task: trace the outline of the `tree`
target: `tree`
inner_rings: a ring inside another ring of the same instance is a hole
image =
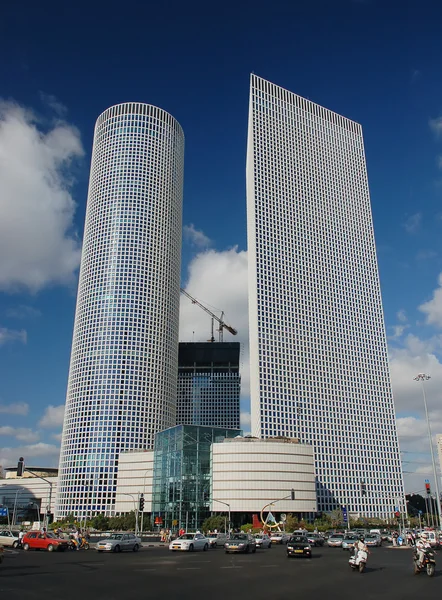
[[[332,524],[333,527],[336,527],[344,522],[342,510],[340,509],[335,509],[330,513],[330,517]]]
[[[214,515],[209,517],[203,522],[202,529],[204,531],[212,531],[216,529],[219,531],[224,531],[227,523],[227,530],[229,526],[227,516],[218,515]]]

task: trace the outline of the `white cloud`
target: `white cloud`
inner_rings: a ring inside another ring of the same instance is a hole
[[[442,116],[439,117],[434,119],[430,119],[429,122],[430,129],[432,130],[434,134],[438,137],[442,135]]]
[[[421,224],[422,218],[422,214],[420,213],[416,213],[412,215],[411,215],[407,218],[403,224],[403,226],[407,232],[411,234],[416,233],[419,228]]]
[[[251,413],[247,411],[241,411],[240,418],[240,425],[244,432],[244,434],[248,434],[250,432],[251,426]]]
[[[247,255],[246,251],[239,251],[236,247],[222,252],[210,250],[199,254],[189,263],[186,290],[216,314],[220,315],[221,311],[225,311],[225,322],[238,330],[238,335],[234,337],[224,330],[224,341],[241,341],[241,388],[243,397],[248,398],[249,394],[248,288],[247,283]],[[191,303],[189,299],[182,295],[180,310],[180,340],[185,341],[205,341],[210,339],[211,327],[211,321],[210,316],[204,313],[201,308]]]
[[[43,416],[39,422],[39,426],[46,428],[56,428],[62,426],[64,417],[65,404],[56,406],[50,405],[47,407]]]
[[[65,116],[68,111],[67,107],[60,102],[54,95],[44,93],[40,91],[40,98],[43,104],[50,108],[57,116],[61,118]]]
[[[0,290],[15,291],[23,288],[35,292],[47,285],[72,283],[80,258],[80,243],[71,231],[76,206],[70,193],[73,181],[69,171],[72,161],[84,155],[78,131],[69,124],[60,123],[44,131],[40,128],[36,118],[31,112],[13,103],[0,100],[0,257]]]
[[[26,416],[29,411],[29,405],[26,403],[11,403],[10,405],[4,405],[0,404],[0,413],[4,414],[15,415]]]
[[[408,320],[406,312],[404,309],[400,309],[396,314],[398,320],[403,323],[406,323]]]
[[[9,342],[13,342],[17,341],[26,344],[27,340],[27,332],[24,330],[15,330],[3,327],[0,327],[0,346],[1,346]]]
[[[8,436],[13,437],[18,440],[26,442],[31,443],[38,441],[40,437],[38,433],[29,428],[16,427],[6,426],[0,426],[0,436]]]
[[[62,436],[62,432],[58,432],[60,433],[55,433],[51,434],[51,438],[59,442],[61,442]]]
[[[419,250],[416,256],[416,260],[421,261],[425,260],[429,260],[437,257],[438,253],[435,251],[427,249],[428,250],[422,249],[424,250]]]
[[[25,463],[31,467],[31,459],[38,458],[40,464],[35,466],[50,466],[57,465],[60,449],[57,445],[38,442],[39,443],[25,445],[16,447],[4,447],[0,448],[0,465],[9,467],[16,464],[19,457],[23,456],[25,460]]]
[[[41,317],[41,311],[31,306],[25,305],[18,305],[10,308],[6,311],[6,315],[10,318],[23,319]]]
[[[419,306],[420,311],[426,314],[426,323],[442,327],[442,272],[438,278],[439,287],[433,292],[433,296],[431,300]]]
[[[202,231],[195,228],[193,224],[183,226],[183,233],[184,239],[194,246],[200,249],[206,249],[211,245],[211,241],[209,237],[205,235]]]

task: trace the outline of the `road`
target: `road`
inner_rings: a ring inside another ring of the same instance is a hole
[[[313,599],[323,596],[328,600],[365,599],[414,600],[418,597],[439,598],[442,579],[442,562],[433,578],[413,575],[411,550],[405,549],[373,548],[365,574],[354,572],[348,567],[348,553],[334,548],[316,548],[312,559],[286,557],[285,546],[276,546],[269,550],[261,550],[249,555],[226,555],[222,549],[191,553],[172,553],[165,547],[145,547],[140,553],[100,554],[93,550],[77,552],[51,553],[37,551],[9,553],[0,567],[0,599],[5,600],[53,600],[136,600],[197,599],[224,600],[244,598],[252,600]]]

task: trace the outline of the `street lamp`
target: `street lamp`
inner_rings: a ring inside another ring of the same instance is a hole
[[[430,448],[432,463],[434,481],[436,496],[436,500],[438,515],[439,527],[441,527],[442,522],[441,520],[442,512],[437,473],[436,472],[436,468],[433,448],[432,435],[430,423],[427,406],[425,388],[425,381],[429,381],[430,376],[424,373],[420,373],[413,379],[421,383],[424,406],[426,419],[427,423],[428,433]]]
[[[122,495],[126,495],[132,497],[134,503],[135,521],[135,535],[138,535],[138,509],[137,502],[134,495],[129,493],[122,493]]]
[[[230,534],[231,515],[231,513],[230,504],[223,501],[218,500],[213,498],[212,501],[213,502],[217,502],[222,504],[228,507],[228,519],[229,523],[228,527],[228,531]],[[227,531],[226,532],[227,534]]]

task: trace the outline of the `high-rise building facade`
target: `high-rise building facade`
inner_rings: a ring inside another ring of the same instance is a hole
[[[119,452],[152,447],[155,433],[175,424],[182,228],[182,204],[184,137],[181,126],[171,115],[156,107],[140,103],[125,103],[107,109],[96,122],[69,377],[60,461],[56,513],[59,518],[70,513],[81,516],[99,513],[112,514],[114,510]]]
[[[197,425],[236,429],[240,428],[240,375],[239,371],[240,351],[240,343],[236,342],[181,342],[179,346],[177,404],[177,425]]]
[[[250,97],[247,161],[247,187],[252,434],[264,437],[280,435],[297,438],[314,446],[319,511],[329,511],[345,505],[351,513],[390,517],[397,506],[403,507],[403,483],[392,393],[362,132],[360,125],[252,74]]]

